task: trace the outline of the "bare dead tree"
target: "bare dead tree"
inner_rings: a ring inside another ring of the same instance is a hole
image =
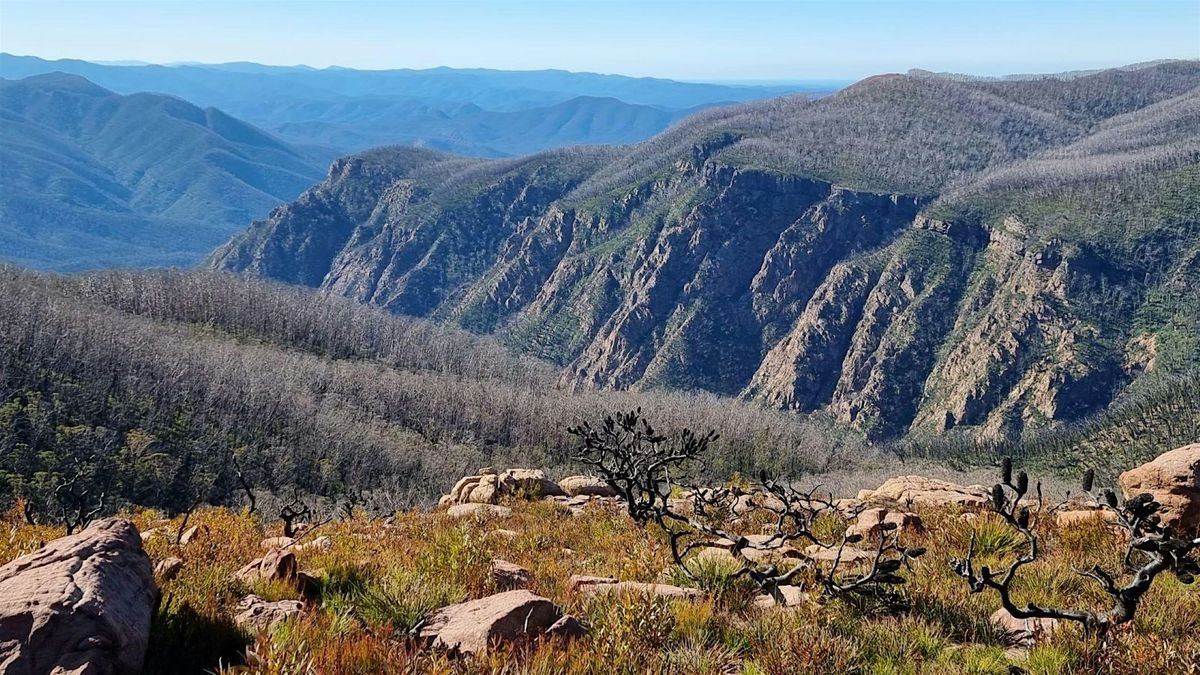
[[[66,528],[66,533],[71,534],[84,527],[104,510],[107,491],[105,487],[92,485],[88,480],[84,480],[84,473],[77,468],[70,478],[62,477],[53,488],[53,498],[58,507],[60,521]]]
[[[794,584],[805,571],[814,569],[826,596],[857,594],[883,598],[885,589],[906,582],[899,572],[926,551],[920,548],[907,548],[900,543],[898,527],[884,523],[867,571],[850,573],[849,547],[862,541],[862,535],[846,534],[834,541],[824,541],[813,532],[813,523],[827,513],[846,520],[830,497],[819,497],[816,490],[802,491],[762,473],[753,494],[729,488],[705,488],[691,485],[686,479],[690,465],[699,465],[709,443],[717,437],[713,431],[699,436],[687,428],[674,435],[659,434],[638,410],[607,416],[598,429],[585,422],[569,431],[583,443],[573,458],[592,469],[624,499],[629,516],[640,525],[654,523],[666,533],[674,564],[689,580],[698,581],[697,574],[688,563],[688,555],[707,547],[727,548],[739,566],[730,576],[745,577],[781,604],[786,604],[779,587]],[[788,567],[772,559],[772,554],[784,552],[797,542],[836,552],[828,569],[821,569],[810,557]],[[765,519],[764,535],[751,538],[728,529],[726,521],[735,502],[741,504],[745,520],[761,514]],[[672,497],[679,489],[685,497]],[[749,556],[750,551],[766,554]]]
[[[293,486],[291,500],[282,504],[279,509],[278,516],[283,523],[283,537],[294,537],[296,532],[296,522],[310,517],[312,513],[311,506],[304,500],[299,490]]]
[[[993,569],[985,564],[975,571],[975,539],[973,535],[965,558],[952,561],[953,569],[966,580],[973,594],[990,588],[999,594],[1003,608],[1017,619],[1052,619],[1079,623],[1087,634],[1095,635],[1103,642],[1112,627],[1132,620],[1144,595],[1148,592],[1157,576],[1165,572],[1172,572],[1184,583],[1190,584],[1200,572],[1200,561],[1191,555],[1200,545],[1200,539],[1184,536],[1161,524],[1157,511],[1161,505],[1147,492],[1121,501],[1110,487],[1097,496],[1093,494],[1094,472],[1088,469],[1083,479],[1083,491],[1090,496],[1104,509],[1116,515],[1114,524],[1128,533],[1128,544],[1122,562],[1123,572],[1114,573],[1098,565],[1085,569],[1074,569],[1074,573],[1097,582],[1113,602],[1108,609],[1096,611],[1084,609],[1044,607],[1031,603],[1019,606],[1012,597],[1012,586],[1022,568],[1037,561],[1040,552],[1038,536],[1034,533],[1030,509],[1021,502],[1029,491],[1029,478],[1023,470],[1014,475],[1011,460],[1006,457],[1001,466],[1001,480],[991,491],[991,507],[1008,525],[1023,536],[1027,549],[1003,569]],[[1037,487],[1040,503],[1040,482]]]

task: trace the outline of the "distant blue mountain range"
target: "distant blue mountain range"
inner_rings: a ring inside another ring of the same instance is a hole
[[[0,54],[0,76],[12,80],[56,71],[78,75],[120,94],[151,92],[176,96],[202,107],[214,107],[271,132],[292,143],[322,146],[342,153],[391,144],[413,145],[473,156],[494,157],[516,155],[573,144],[607,144],[635,142],[650,137],[691,112],[715,105],[746,102],[800,91],[820,96],[837,88],[836,82],[769,86],[696,83],[554,70],[520,71],[439,68],[368,71],[339,68],[280,67],[250,63],[154,65],[117,65]]]

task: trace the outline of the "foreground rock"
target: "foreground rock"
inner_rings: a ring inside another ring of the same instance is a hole
[[[1054,619],[1017,619],[1006,610],[1002,608],[995,612],[989,617],[989,621],[996,629],[1000,631],[1006,644],[1017,647],[1031,647],[1036,643],[1052,636],[1059,629],[1059,622]]]
[[[419,632],[420,637],[429,640],[434,647],[462,654],[481,654],[497,643],[540,636],[556,625],[562,615],[560,608],[549,600],[526,590],[514,590],[446,607],[432,614]],[[567,627],[559,627],[565,633]]]
[[[158,597],[150,559],[143,550],[141,537],[132,523],[121,519],[107,519],[96,522],[79,533],[52,541],[43,548],[0,567],[0,672],[23,675],[27,673],[134,674],[141,672],[149,637],[151,619]]]
[[[269,602],[254,594],[242,598],[238,606],[238,613],[234,618],[234,622],[240,627],[254,631],[268,629],[279,623],[302,613],[303,609],[303,602],[295,600],[284,600]]]
[[[292,552],[272,549],[266,555],[247,564],[236,573],[236,577],[241,580],[250,582],[258,580],[281,580],[288,581],[293,580],[297,577],[298,566],[295,556]]]
[[[904,512],[890,512],[886,509],[880,508],[866,509],[858,515],[857,521],[846,530],[846,535],[857,535],[867,538],[877,537],[883,533],[889,524],[906,533],[919,533],[924,530],[921,518],[916,514]]]
[[[988,503],[988,492],[986,487],[976,485],[965,487],[946,481],[920,476],[902,476],[888,479],[875,491],[860,491],[858,498],[864,501],[893,501],[905,506],[920,507],[942,507],[952,505],[973,508],[982,508]]]
[[[1126,496],[1131,497],[1141,493],[1149,493],[1162,505],[1159,511],[1163,523],[1184,532],[1200,532],[1200,442],[1166,452],[1150,462],[1121,474],[1118,480]]]

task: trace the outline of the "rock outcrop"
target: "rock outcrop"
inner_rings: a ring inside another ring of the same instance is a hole
[[[877,490],[860,492],[857,498],[867,501],[885,501],[897,503],[904,506],[929,507],[937,507],[951,505],[974,508],[984,507],[989,501],[988,490],[982,486],[961,486],[947,481],[919,476],[901,476],[886,480]]]
[[[548,479],[543,471],[536,469],[509,469],[499,473],[489,467],[481,470],[478,475],[467,476],[459,480],[449,493],[439,500],[439,505],[464,504],[494,504],[504,498],[538,499],[547,497],[567,496],[559,484]]]
[[[566,496],[573,497],[581,496],[616,497],[618,492],[597,476],[578,475],[564,478],[557,483]]]
[[[874,508],[866,510],[859,514],[856,521],[846,531],[846,535],[857,535],[868,538],[876,537],[883,533],[885,524],[890,524],[907,533],[918,533],[924,530],[921,518],[916,514],[904,512],[891,512],[883,508]]]
[[[54,673],[133,675],[140,673],[148,644],[151,620],[158,598],[150,559],[143,550],[140,535],[131,522],[115,518],[95,522],[81,532],[54,540],[36,552],[17,558],[0,568],[0,672],[16,675]]]
[[[1121,474],[1118,481],[1127,497],[1149,492],[1160,505],[1159,514],[1163,523],[1181,531],[1192,533],[1200,532],[1200,443],[1178,448],[1165,453],[1147,463]]]
[[[419,631],[419,636],[438,648],[461,654],[483,654],[496,643],[541,636],[554,626],[563,615],[561,609],[551,601],[526,590],[512,590],[483,598],[441,608],[432,614]]]

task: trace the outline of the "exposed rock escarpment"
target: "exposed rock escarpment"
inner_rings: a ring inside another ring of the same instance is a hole
[[[216,253],[210,265],[304,284],[398,312],[453,321],[472,330],[495,333],[519,349],[561,365],[565,384],[579,387],[700,389],[802,411],[825,410],[874,437],[956,430],[997,438],[1088,415],[1108,405],[1129,382],[1163,365],[1194,363],[1195,352],[1160,354],[1159,333],[1192,320],[1189,284],[1199,259],[1190,232],[1195,214],[1178,214],[1158,232],[1115,244],[1087,234],[1088,217],[1067,228],[1059,222],[1089,214],[1078,196],[1069,205],[1025,203],[1002,191],[1007,181],[1032,181],[1041,151],[1093,152],[1090,133],[1124,114],[1195,87],[1194,66],[1165,68],[1141,102],[1114,98],[1109,76],[1017,87],[904,76],[873,78],[815,104],[788,98],[756,108],[703,115],[645,144],[629,148],[581,148],[498,162],[459,159],[416,150],[384,149],[337,161],[326,180]],[[964,199],[973,190],[996,200],[981,205]],[[1163,315],[1163,307],[1178,308],[1184,317]],[[1047,178],[1046,195],[1061,187]],[[1038,214],[1040,205],[1064,218]]]

